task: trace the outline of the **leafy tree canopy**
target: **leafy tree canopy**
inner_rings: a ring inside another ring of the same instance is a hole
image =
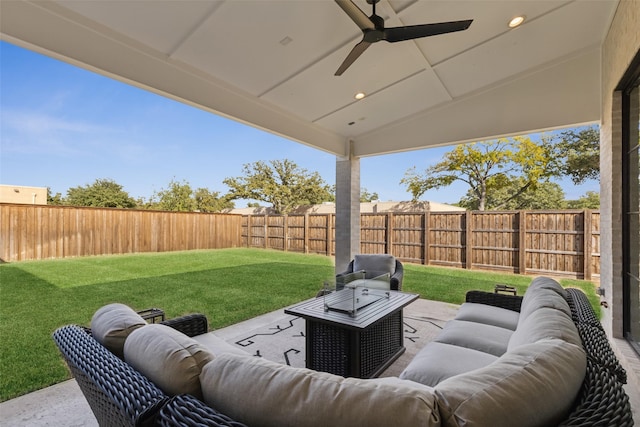
[[[230,200],[225,196],[220,196],[219,192],[211,191],[205,188],[197,188],[194,194],[195,201],[197,210],[201,212],[220,212],[227,208],[231,209],[235,207],[234,202]]]
[[[511,187],[511,198],[515,199],[531,188],[557,174],[558,167],[551,145],[546,140],[539,144],[526,137],[515,137],[513,138],[459,145],[445,155],[442,161],[429,167],[422,173],[417,172],[415,167],[407,171],[400,183],[405,185],[415,201],[428,190],[449,186],[456,181],[462,181],[469,185],[468,197],[472,197],[466,202],[476,205],[478,210],[486,210],[489,192],[498,188]],[[507,205],[510,199],[504,199],[503,204]],[[521,185],[517,188],[512,187],[517,183]]]
[[[302,205],[316,204],[333,200],[333,195],[330,188],[317,172],[310,173],[305,169],[299,168],[295,162],[287,159],[283,160],[273,160],[268,163],[261,161],[243,165],[243,176],[227,178],[222,182],[230,188],[228,195],[229,200],[242,199],[249,199],[262,201],[270,204],[277,213],[284,214],[288,213],[296,207]]]
[[[503,181],[498,184],[490,181],[488,185],[489,189],[485,209],[498,210],[524,210],[547,209],[561,209],[566,207],[566,203],[564,199],[564,192],[560,186],[556,183],[547,181],[538,183],[534,186],[530,186],[526,191],[519,191],[525,184],[524,179],[520,177],[512,180]],[[458,205],[470,210],[478,210],[478,200],[469,190]]]
[[[108,207],[115,208],[132,208],[136,207],[136,202],[127,192],[123,190],[123,187],[112,180],[108,179],[97,179],[93,184],[82,187],[82,186],[71,188],[67,191],[67,196],[64,201],[64,204],[74,206]]]
[[[599,180],[599,151],[600,147],[599,134],[599,128],[595,126],[585,128],[568,130],[560,133],[556,140],[555,146],[556,154],[560,161],[560,175],[569,176],[575,184],[580,184],[590,179]]]
[[[590,191],[576,200],[567,200],[567,207],[571,209],[600,209],[600,196],[598,192]]]

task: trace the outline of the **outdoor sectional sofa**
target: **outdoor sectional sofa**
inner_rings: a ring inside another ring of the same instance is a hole
[[[448,322],[439,335],[416,355],[399,377],[368,379],[345,378],[331,374],[286,366],[244,353],[207,332],[207,319],[199,314],[164,322],[160,325],[147,325],[128,307],[117,304],[101,308],[92,319],[92,330],[73,325],[63,327],[54,332],[54,339],[101,425],[318,426],[544,426],[552,425],[610,426],[631,426],[633,422],[628,398],[623,389],[627,376],[612,351],[605,334],[584,293],[576,289],[564,289],[551,278],[535,278],[523,297],[475,291],[469,292],[455,319]]]

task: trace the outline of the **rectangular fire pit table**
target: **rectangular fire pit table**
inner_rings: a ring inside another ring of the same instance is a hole
[[[334,310],[325,310],[325,303],[336,304],[352,298],[353,292],[349,288],[328,295],[311,299],[285,309],[285,313],[302,317],[306,322],[306,368],[331,373],[347,377],[370,378],[377,377],[405,351],[403,339],[403,321],[402,308],[419,298],[419,295],[393,291],[389,291],[389,295],[352,313]]]

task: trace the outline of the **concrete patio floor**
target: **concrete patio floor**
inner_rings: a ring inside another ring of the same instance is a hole
[[[75,380],[69,380],[5,402],[0,403],[0,427],[42,427],[46,426],[67,427],[86,427],[99,426],[89,406]],[[451,304],[427,300],[419,299],[404,309],[405,316],[427,316],[444,320],[453,319],[458,306]],[[226,340],[235,337],[242,332],[249,331],[272,323],[285,316],[283,308],[270,313],[221,329],[214,331],[217,336]],[[635,423],[640,426],[640,391],[635,385],[627,384],[625,388],[631,402]],[[400,357],[389,369],[399,370],[398,364],[406,365],[410,359],[410,354],[405,357]]]

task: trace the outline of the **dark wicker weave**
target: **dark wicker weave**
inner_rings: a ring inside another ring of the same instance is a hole
[[[159,388],[100,344],[91,336],[90,331],[76,325],[68,325],[56,330],[52,336],[55,341],[91,408],[100,426],[136,426],[153,425],[155,414],[168,398]]]
[[[158,387],[104,347],[93,338],[89,329],[74,325],[67,325],[55,331],[52,336],[90,406],[100,426],[139,426],[154,425],[157,412],[168,398]],[[190,336],[200,335],[207,332],[207,318],[199,313],[161,322]]]
[[[601,324],[585,294],[581,290],[573,288],[566,288],[566,290],[568,297],[567,299],[572,311],[572,315],[575,323],[579,323],[588,324],[602,328]]]
[[[576,325],[586,351],[590,359],[599,366],[608,370],[624,385],[627,381],[627,374],[625,370],[621,365],[618,360],[610,345],[606,334],[602,328],[590,324],[578,323]]]
[[[582,426],[586,427],[599,426],[625,427],[633,425],[632,413],[628,397],[623,388],[623,384],[626,380],[626,373],[620,365],[611,348],[607,337],[584,293],[577,289],[567,288],[567,300],[571,309],[574,322],[583,342],[583,347],[587,355],[587,368],[584,381],[570,416],[560,425],[565,426]]]
[[[624,427],[633,425],[633,419],[628,397],[625,392],[622,385],[609,370],[603,369],[592,360],[588,358],[586,375],[574,409],[568,419],[563,422],[560,426],[582,426],[586,427],[601,426]]]
[[[246,425],[233,420],[227,416],[216,411],[191,395],[179,395],[172,398],[161,410],[159,416],[159,425],[163,427],[242,427],[246,427]]]
[[[466,302],[476,303],[494,306],[519,312],[521,307],[523,297],[519,296],[496,293],[481,291],[470,291],[466,293]]]
[[[206,316],[199,314],[192,314],[184,316],[166,320],[161,323],[179,331],[190,337],[200,335],[208,332],[208,322]]]
[[[323,322],[307,320],[308,343],[310,343],[307,367],[311,369],[343,376],[362,378],[371,378],[379,375],[393,356],[403,349],[402,318],[402,313],[398,311],[377,322],[369,328],[362,331],[347,329],[338,325]]]

